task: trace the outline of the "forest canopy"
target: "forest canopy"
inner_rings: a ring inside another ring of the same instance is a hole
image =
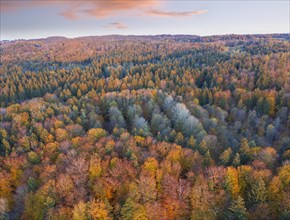
[[[0,53],[0,219],[148,219],[290,219],[290,119],[289,115],[290,99],[290,34],[273,34],[269,35],[233,35],[202,37],[187,35],[121,36],[86,37],[70,39],[58,37],[33,40],[1,41]]]

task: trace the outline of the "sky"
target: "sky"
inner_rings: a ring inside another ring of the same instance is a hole
[[[205,36],[209,35],[232,34],[254,34],[277,33],[289,33],[290,25],[290,9],[289,0],[228,0],[224,1],[216,0],[123,0],[49,0],[0,0],[1,6],[0,10],[1,14],[0,40],[31,39],[53,36],[58,36],[73,37],[118,34],[125,35],[144,35],[167,34],[188,34]]]

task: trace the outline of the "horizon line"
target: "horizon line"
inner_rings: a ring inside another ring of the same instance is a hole
[[[23,41],[38,40],[42,40],[52,38],[58,38],[73,39],[91,37],[107,37],[111,36],[136,37],[144,37],[163,36],[186,36],[205,37],[222,36],[237,35],[235,36],[260,35],[273,35],[277,34],[290,35],[290,33],[282,32],[279,32],[275,33],[239,33],[219,34],[200,35],[192,34],[180,33],[171,34],[167,33],[153,34],[114,34],[96,35],[92,35],[74,36],[73,37],[58,35],[54,35],[36,38],[24,38],[6,39],[2,40],[0,36],[0,42],[4,42]]]

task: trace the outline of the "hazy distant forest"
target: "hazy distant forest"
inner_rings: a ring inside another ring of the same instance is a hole
[[[252,219],[290,219],[290,34],[274,34],[270,35],[234,35],[203,37],[184,35],[87,37],[71,39],[57,37],[35,40],[1,41],[0,55],[0,219],[42,220],[103,220],[112,219],[135,220],[196,220],[229,219],[233,220]]]

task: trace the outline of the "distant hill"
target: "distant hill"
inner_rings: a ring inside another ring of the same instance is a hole
[[[81,37],[69,39],[69,38],[56,36],[40,39],[24,40],[6,41],[1,42],[2,57],[2,61],[8,61],[12,62],[19,59],[27,61],[32,61],[39,60],[51,62],[70,62],[87,60],[94,57],[98,54],[110,48],[110,50],[118,46],[122,42],[139,44],[140,43],[151,43],[158,44],[159,42],[163,44],[181,44],[182,47],[189,47],[197,44],[194,43],[204,43],[201,45],[205,45],[208,43],[217,43],[233,47],[240,45],[246,46],[248,44],[266,44],[270,41],[278,41],[279,45],[283,46],[290,38],[290,34],[278,34],[256,35],[236,35],[228,35],[206,36],[204,37],[192,35],[153,35],[147,36],[143,35],[137,36],[132,35],[126,36],[118,35],[96,36]],[[288,48],[284,47],[284,52]]]

